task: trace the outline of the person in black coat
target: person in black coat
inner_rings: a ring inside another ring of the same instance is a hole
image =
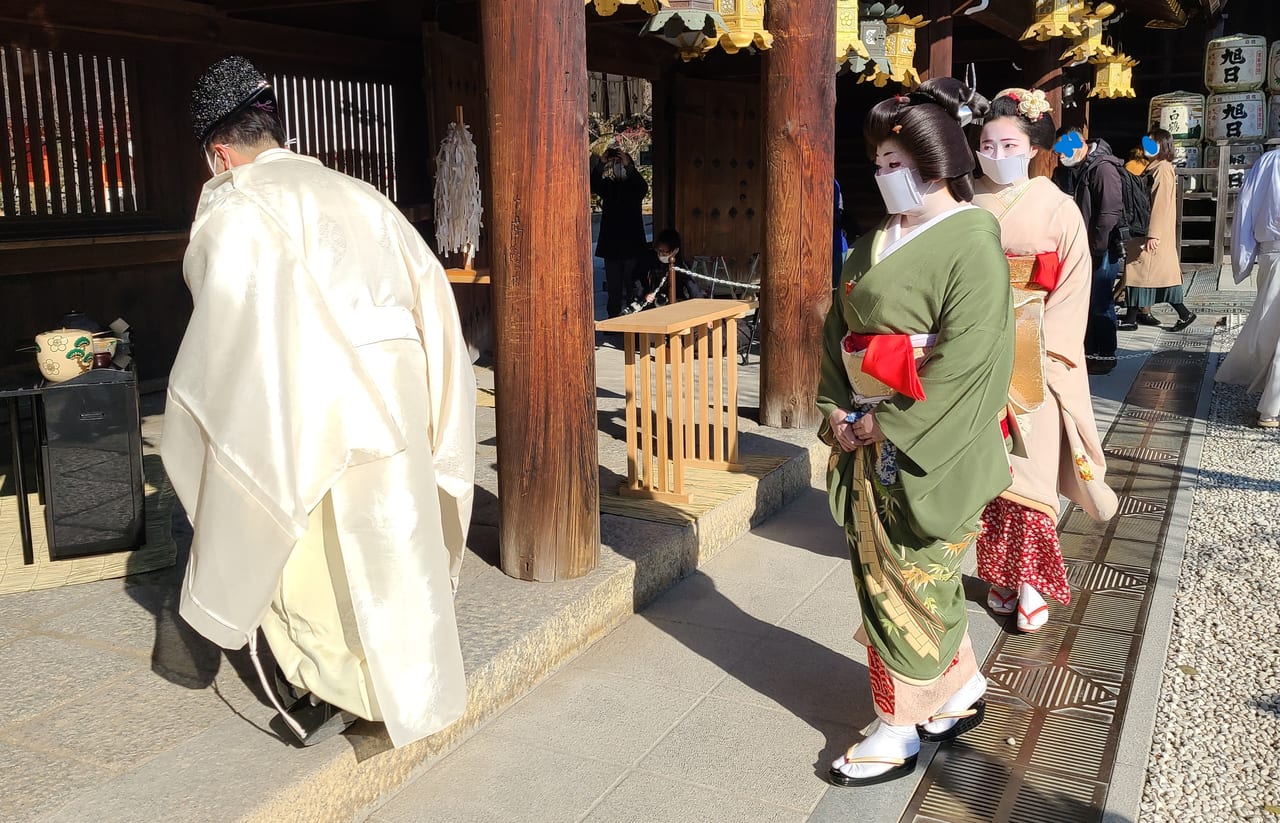
[[[1121,227],[1123,220],[1123,194],[1121,174],[1127,173],[1105,140],[1084,140],[1078,129],[1065,126],[1058,134],[1060,141],[1057,146],[1060,162],[1053,179],[1062,191],[1073,198],[1079,207],[1086,227],[1094,272],[1085,338],[1085,351],[1088,358],[1087,371],[1092,374],[1107,374],[1116,366],[1117,322],[1114,292],[1123,261],[1124,249]]]
[[[615,146],[608,149],[601,160],[593,156],[591,175],[591,192],[601,199],[601,223],[595,254],[604,260],[608,296],[607,309],[609,318],[620,315],[625,304],[643,296],[643,284],[639,282],[638,260],[648,247],[641,207],[648,193],[648,185],[627,153]]]

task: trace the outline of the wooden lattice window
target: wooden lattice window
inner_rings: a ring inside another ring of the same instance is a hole
[[[395,201],[397,195],[395,123],[392,86],[384,83],[316,78],[276,74],[272,79],[288,137],[296,140],[295,151],[318,158],[327,166],[367,182]]]
[[[132,67],[122,58],[71,51],[38,50],[0,43],[0,220],[19,218],[105,217],[136,214],[144,209],[133,150],[136,114],[131,96]]]

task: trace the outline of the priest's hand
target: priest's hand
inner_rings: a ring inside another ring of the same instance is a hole
[[[854,433],[854,424],[845,421],[849,413],[842,409],[836,408],[829,417],[828,422],[838,444],[843,451],[850,452],[860,445]]]
[[[853,434],[858,446],[864,446],[883,441],[885,437],[879,426],[874,413],[869,412],[852,425]]]

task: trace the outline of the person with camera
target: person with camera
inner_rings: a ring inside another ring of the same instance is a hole
[[[628,153],[615,145],[606,150],[602,158],[592,155],[591,192],[601,200],[601,223],[595,254],[604,260],[606,281],[608,317],[615,317],[621,314],[625,305],[645,295],[640,282],[639,260],[648,247],[642,212],[643,203],[648,194],[648,185]]]

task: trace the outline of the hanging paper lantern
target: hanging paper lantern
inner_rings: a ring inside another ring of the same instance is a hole
[[[1122,53],[1116,53],[1112,56],[1096,58],[1090,61],[1096,66],[1095,85],[1089,96],[1107,99],[1135,98],[1136,93],[1132,86],[1132,70],[1139,62]]]
[[[1082,35],[1081,27],[1073,20],[1084,12],[1086,4],[1084,0],[1033,0],[1034,4],[1033,16],[1035,21],[1023,34],[1020,39],[1024,40],[1033,38],[1039,41],[1047,41],[1057,37],[1067,37],[1076,38]]]
[[[916,30],[929,22],[919,15],[913,18],[904,14],[884,20],[886,31],[884,41],[883,58],[878,60],[874,53],[864,72],[859,78],[859,83],[868,82],[883,88],[890,81],[899,83],[909,90],[920,84],[921,79],[914,65],[916,46]]]
[[[1081,29],[1081,35],[1073,40],[1070,48],[1062,54],[1060,60],[1080,63],[1096,57],[1108,57],[1115,54],[1114,48],[1103,43],[1103,21],[1115,12],[1115,7],[1110,3],[1103,2],[1091,10],[1087,9],[1075,21]]]
[[[727,25],[716,9],[719,0],[669,0],[669,8],[658,12],[649,19],[641,31],[642,36],[655,37],[672,44],[677,48],[682,59],[687,62],[702,57],[717,45],[720,34],[727,30]]]
[[[858,0],[836,0],[836,61],[838,69],[847,63],[854,72],[861,72],[870,58],[867,48],[861,38]]]
[[[646,13],[651,15],[659,12],[659,7],[668,5],[667,0],[585,0],[586,5],[594,5],[597,13],[602,16],[610,16],[617,12],[621,4],[632,5],[637,5]]]
[[[718,45],[731,55],[743,49],[767,50],[772,46],[773,36],[765,27],[765,0],[718,0],[718,10],[725,23],[725,28],[718,38]]]

